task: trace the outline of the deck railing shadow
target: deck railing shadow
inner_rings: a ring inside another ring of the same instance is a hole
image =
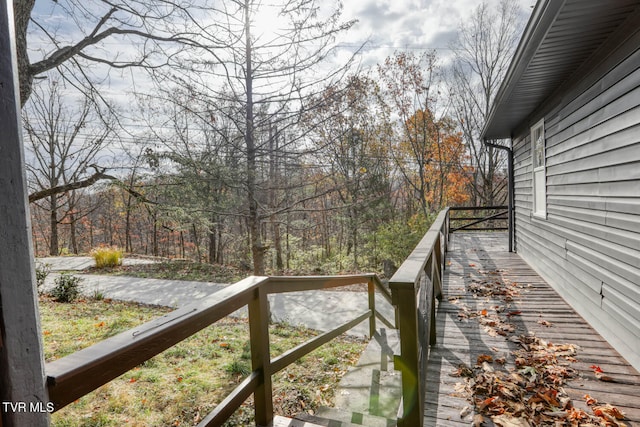
[[[199,423],[198,427],[222,425],[250,395],[254,395],[256,426],[268,426],[274,419],[271,376],[312,351],[365,321],[369,320],[369,337],[373,336],[376,329],[376,318],[384,318],[376,308],[375,290],[391,301],[391,295],[375,274],[344,276],[280,277],[249,277],[226,288],[198,302],[182,308],[60,359],[47,363],[45,367],[49,397],[56,411],[203,329],[241,308],[248,307],[252,373],[227,396],[214,410]],[[267,294],[320,290],[350,285],[367,283],[368,309],[345,323],[327,332],[323,333],[272,359],[270,355],[268,324],[270,319]],[[384,319],[384,324],[393,324],[390,320]]]

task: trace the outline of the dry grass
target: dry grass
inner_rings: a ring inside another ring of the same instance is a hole
[[[246,375],[250,368],[250,354],[248,325],[245,320],[225,318],[59,411],[52,416],[52,425],[57,426],[194,426],[213,409]],[[43,297],[40,302],[45,346],[45,356],[48,362],[171,311],[165,308],[110,301],[83,300],[72,304],[60,304]],[[331,405],[335,386],[350,365],[355,363],[364,347],[364,341],[342,338],[317,350],[274,376],[274,405],[278,414],[293,415],[302,411],[314,411],[319,405]],[[272,358],[315,335],[315,331],[283,324],[271,325]],[[252,425],[253,411],[249,400],[236,413],[226,426]]]
[[[103,268],[120,266],[122,264],[123,256],[123,251],[115,247],[100,247],[93,249],[90,253],[96,263],[96,268],[101,269]]]

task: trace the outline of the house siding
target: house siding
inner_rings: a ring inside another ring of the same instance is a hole
[[[516,251],[535,269],[636,368],[640,369],[640,52],[638,44],[628,39],[590,71],[585,70],[587,77],[575,83],[573,88],[568,85],[553,101],[539,109],[513,138],[515,194]],[[531,142],[529,127],[544,117],[545,122],[546,154],[546,219],[532,216],[533,194]]]

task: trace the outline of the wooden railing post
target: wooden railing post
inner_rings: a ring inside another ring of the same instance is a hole
[[[442,280],[444,265],[444,248],[443,242],[444,238],[442,233],[440,233],[436,240],[434,251],[434,255],[433,274],[432,278],[434,293],[439,301],[442,297]]]
[[[443,232],[445,235],[445,243],[444,252],[446,253],[448,249],[450,237],[451,221],[451,215],[449,210],[447,210],[444,227],[443,228]]]
[[[254,393],[255,411],[255,420],[257,426],[267,426],[273,421],[273,410],[272,387],[269,342],[269,310],[267,294],[264,287],[258,287],[255,291],[255,298],[248,304],[252,366],[252,370],[260,372],[260,381]]]
[[[398,427],[421,427],[423,423],[423,397],[420,371],[418,325],[418,315],[415,283],[405,283],[391,282],[391,286],[394,304],[398,307],[398,326],[400,337],[401,354],[394,359],[395,368],[402,372],[403,417],[398,420]]]
[[[376,317],[375,312],[376,314],[375,303],[375,283],[372,277],[368,282],[368,298],[369,308],[372,314],[369,320],[369,338],[373,337],[376,331]]]
[[[16,54],[16,36],[12,1],[2,0],[0,4],[0,240],[0,347],[0,399],[5,413],[0,414],[0,423],[7,427],[24,426],[49,426],[47,412],[12,410],[3,406],[11,403],[29,406],[49,403],[45,387],[44,361],[40,323],[38,311],[38,298],[35,284],[31,227],[25,173],[24,150],[21,134],[22,125],[20,111],[20,100]]]
[[[393,303],[397,308],[401,353],[395,360],[396,369],[402,371],[403,413],[398,420],[398,427],[423,427],[424,394],[429,354],[429,346],[436,343],[436,323],[435,299],[442,296],[441,284],[444,260],[444,252],[448,243],[449,217],[449,208],[440,213],[429,230],[416,247],[399,268],[389,282],[393,297]]]

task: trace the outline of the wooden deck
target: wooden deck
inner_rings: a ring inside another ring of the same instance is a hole
[[[475,414],[467,392],[460,386],[466,382],[465,376],[455,376],[463,366],[473,369],[473,375],[483,371],[477,356],[490,355],[495,362],[505,358],[504,366],[496,362],[485,363],[484,370],[513,372],[516,368],[513,352],[526,346],[518,337],[532,335],[555,345],[569,344],[578,346],[575,356],[559,356],[560,364],[575,373],[562,387],[569,396],[574,407],[592,413],[583,396],[588,395],[600,402],[613,405],[626,413],[626,419],[621,422],[628,426],[640,426],[640,375],[597,333],[539,276],[516,254],[507,252],[507,239],[505,233],[453,233],[447,255],[443,290],[444,296],[437,313],[438,344],[431,349],[427,379],[425,411],[425,426],[469,426]],[[592,366],[599,366],[610,381],[598,380]],[[489,289],[504,289],[497,296]],[[486,416],[484,425],[495,425]]]

